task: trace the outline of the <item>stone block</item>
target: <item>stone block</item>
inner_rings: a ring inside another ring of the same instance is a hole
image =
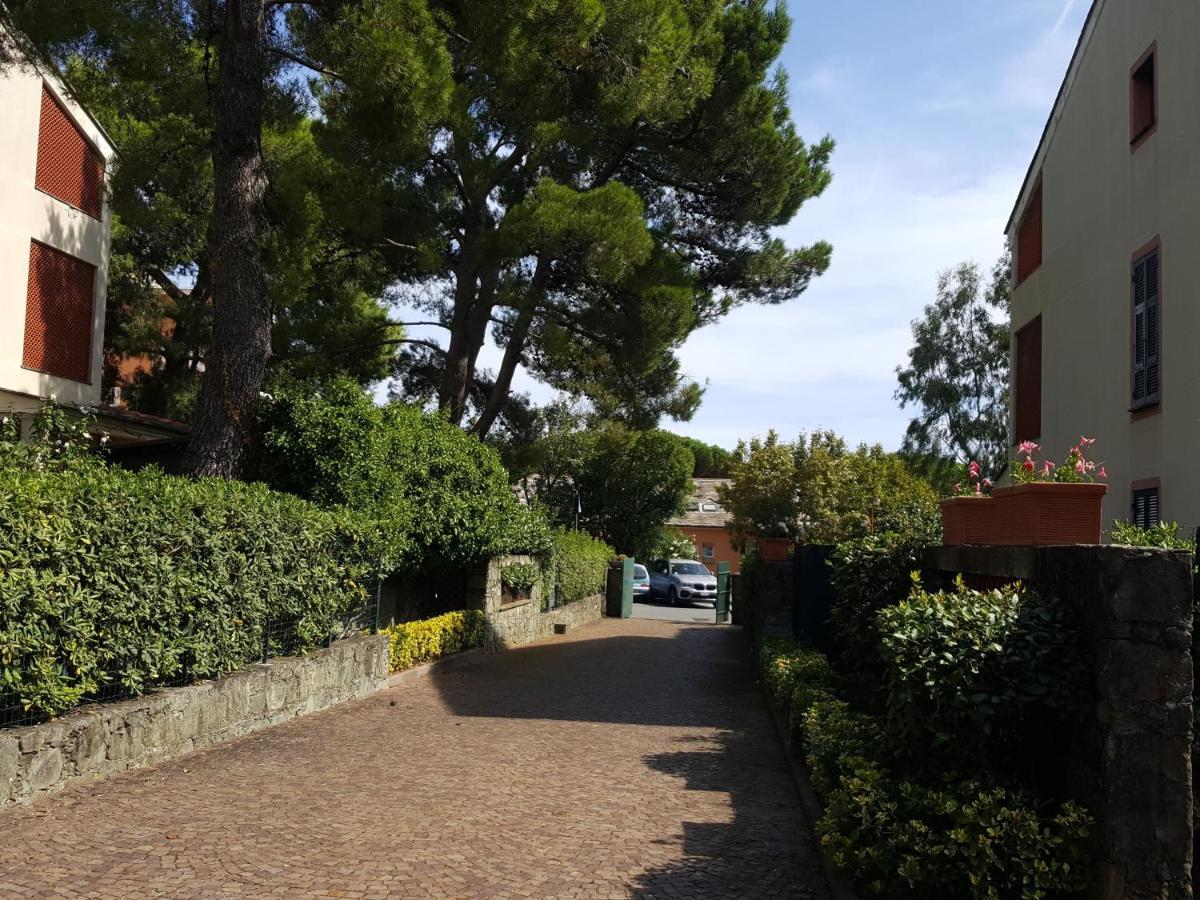
[[[63,772],[63,757],[58,747],[46,746],[41,749],[25,756],[23,761],[24,779],[30,793],[48,790],[57,787],[61,783]]]
[[[20,752],[19,743],[16,738],[0,735],[0,805],[13,798],[17,791],[17,781],[20,765]]]

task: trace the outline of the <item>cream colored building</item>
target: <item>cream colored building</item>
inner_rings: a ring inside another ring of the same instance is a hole
[[[1096,438],[1095,456],[1106,464],[1110,483],[1104,519],[1173,520],[1190,529],[1200,524],[1200,3],[1177,0],[1095,0],[1007,230],[1014,251],[1013,336],[1013,440],[1035,439],[1052,459],[1061,459],[1083,434]]]
[[[106,174],[114,160],[114,147],[98,124],[74,101],[46,65],[14,63],[0,71],[0,171],[0,408],[30,409],[52,394],[62,403],[96,406],[100,403],[105,297],[110,241],[110,212],[105,197]]]

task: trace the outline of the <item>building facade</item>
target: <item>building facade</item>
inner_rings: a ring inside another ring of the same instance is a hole
[[[1200,43],[1200,5],[1169,0],[1095,0],[1007,230],[1014,255],[1012,306],[1012,433],[1014,444],[1034,439],[1048,456],[1059,461],[1083,434],[1097,439],[1093,455],[1107,467],[1109,488],[1104,520],[1132,519],[1144,525],[1172,519],[1189,528],[1200,525],[1200,470],[1194,457],[1200,446],[1200,355],[1193,346],[1200,329],[1200,257],[1195,250],[1200,240]]]
[[[726,526],[730,516],[721,505],[719,497],[719,486],[732,484],[730,479],[695,478],[693,494],[689,500],[684,514],[669,521],[668,526],[679,531],[691,539],[695,547],[695,558],[715,573],[718,563],[728,562],[732,573],[740,572],[741,554],[734,548],[731,536]]]
[[[72,98],[46,65],[17,62],[0,72],[0,107],[6,112],[0,130],[0,322],[0,407],[27,411],[52,394],[62,403],[96,406],[100,403],[102,348],[111,218],[106,197],[106,174],[113,162],[115,149],[98,124]]]

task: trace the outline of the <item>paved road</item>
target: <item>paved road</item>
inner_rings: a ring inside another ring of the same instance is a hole
[[[636,620],[604,621],[542,643],[493,657],[156,767],[60,794],[34,807],[0,812],[0,897],[508,897],[827,898],[824,882],[781,754],[733,629]]]
[[[633,608],[633,617],[672,622],[691,622],[713,624],[715,620],[715,611],[713,605],[689,604],[683,604],[673,607],[664,600],[657,600],[649,602],[635,602]]]

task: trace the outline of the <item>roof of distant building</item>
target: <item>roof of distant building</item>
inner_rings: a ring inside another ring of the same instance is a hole
[[[693,493],[687,504],[685,513],[669,520],[668,525],[678,527],[724,527],[731,517],[729,512],[722,506],[719,497],[719,487],[731,485],[733,480],[726,478],[694,478],[693,483]]]

